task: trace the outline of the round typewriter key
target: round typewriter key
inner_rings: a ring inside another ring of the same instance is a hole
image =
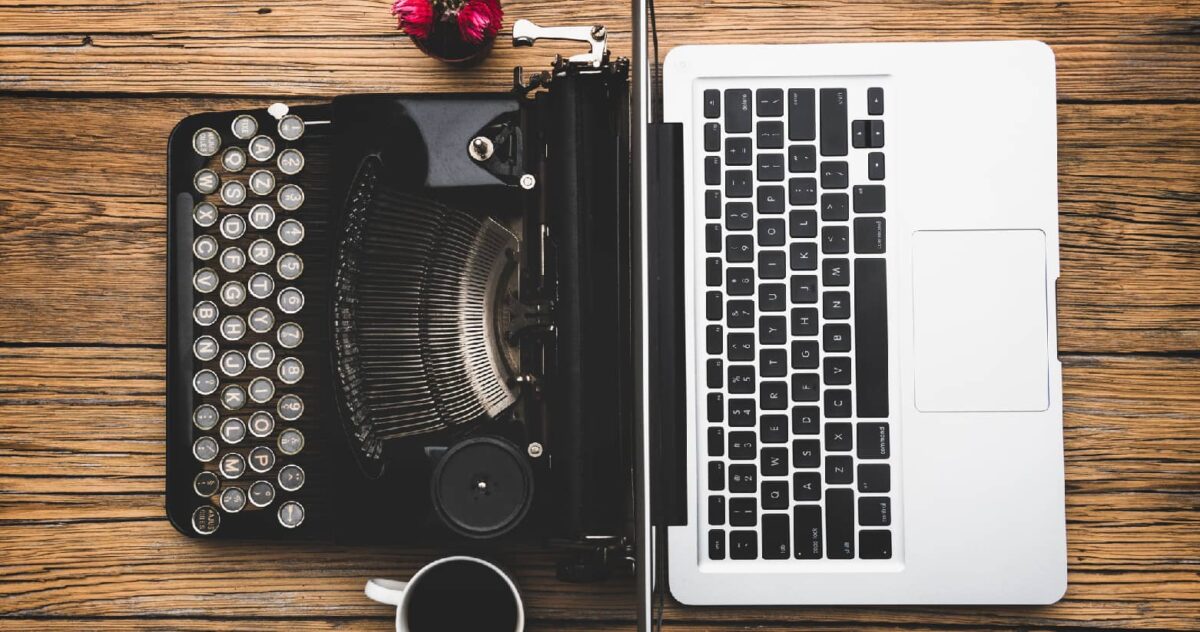
[[[216,458],[219,450],[219,446],[214,438],[207,436],[202,436],[194,442],[192,451],[195,458],[202,462],[209,462]]]
[[[219,346],[216,340],[212,336],[204,335],[196,339],[193,345],[193,353],[197,360],[204,361],[209,361],[216,357],[219,350]]]
[[[303,120],[297,115],[289,114],[279,120],[277,126],[277,131],[280,137],[286,140],[291,141],[297,140],[303,135],[305,128]]]
[[[277,478],[280,487],[285,490],[291,492],[299,490],[303,485],[305,481],[305,472],[300,466],[293,464],[289,464],[280,469]]]
[[[266,333],[274,326],[274,317],[272,312],[268,309],[264,307],[256,307],[248,314],[248,323],[251,330],[257,333]]]
[[[275,490],[269,481],[257,481],[249,487],[249,497],[250,503],[257,507],[265,507],[271,504],[275,497]],[[252,457],[255,452],[251,452]]]
[[[249,358],[250,362],[254,367],[262,369],[268,367],[275,360],[275,351],[270,345],[264,342],[259,342],[252,345],[249,350]]]
[[[275,465],[275,457],[274,453],[269,447],[263,446],[258,446],[251,450],[248,456],[249,467],[256,472],[261,473],[267,472]]]
[[[245,438],[247,431],[245,424],[239,418],[229,418],[222,422],[220,429],[220,435],[225,442],[232,445],[239,443]]]
[[[215,427],[219,419],[219,414],[216,408],[209,404],[202,404],[196,408],[193,414],[193,422],[196,427],[201,430],[208,431]]]
[[[274,245],[269,241],[265,239],[258,239],[251,243],[248,250],[249,254],[249,259],[257,265],[267,265],[274,257],[275,252]],[[253,219],[253,210],[251,216]]]
[[[220,522],[219,512],[210,505],[202,505],[195,510],[192,515],[191,520],[192,527],[198,534],[205,535],[209,535],[215,532],[219,528]]]
[[[289,211],[297,210],[303,204],[305,197],[303,190],[298,185],[292,184],[286,184],[279,188],[277,196],[278,205],[283,209]]]
[[[226,239],[235,240],[240,238],[244,235],[246,228],[246,222],[240,215],[230,214],[222,218],[220,228],[221,233]]]
[[[230,480],[239,478],[245,472],[246,466],[245,460],[240,453],[231,452],[223,455],[220,459],[218,469],[222,477]]]
[[[202,235],[197,237],[193,244],[193,252],[197,259],[203,260],[207,261],[217,254],[218,244],[215,238],[209,235]]]
[[[278,275],[285,280],[294,280],[300,276],[303,270],[303,261],[299,256],[293,253],[286,253],[277,260],[276,268]]]
[[[209,227],[215,224],[218,218],[218,212],[215,206],[208,202],[200,202],[193,207],[193,218],[195,223],[202,227]]]
[[[305,161],[302,153],[299,150],[292,148],[281,151],[277,159],[277,165],[280,171],[287,175],[294,175],[300,172],[303,168]]]
[[[193,276],[193,285],[196,291],[202,293],[207,293],[211,292],[216,288],[219,281],[218,275],[210,268],[205,267],[195,272]]]
[[[249,186],[251,191],[257,195],[262,196],[268,195],[275,189],[275,177],[270,171],[264,170],[258,170],[252,174],[249,180]]]
[[[297,288],[289,287],[280,291],[277,298],[277,302],[280,310],[287,314],[294,314],[300,311],[304,305],[304,296]]]
[[[260,272],[251,276],[247,284],[250,294],[256,298],[263,299],[269,297],[274,290],[274,280],[270,275]]]
[[[268,401],[274,396],[275,390],[273,382],[268,378],[259,376],[253,379],[249,385],[249,394],[251,399],[258,403],[263,403]]]
[[[202,471],[195,476],[193,483],[193,488],[196,494],[202,497],[210,497],[218,491],[220,484],[218,477],[214,473],[207,471]]]
[[[219,384],[219,379],[215,373],[208,369],[203,369],[196,373],[193,379],[193,385],[196,392],[202,395],[208,395],[216,391]]]
[[[238,147],[230,147],[223,152],[221,160],[222,166],[226,171],[233,172],[239,172],[246,166],[246,156],[244,151]]]
[[[292,394],[288,394],[280,398],[277,404],[277,412],[279,417],[287,421],[295,421],[301,416],[304,410],[304,406],[303,402],[299,396]]]
[[[193,148],[196,153],[202,156],[212,156],[216,154],[220,147],[221,143],[221,136],[212,128],[205,127],[196,131],[193,136],[192,143]]]
[[[245,321],[239,316],[235,315],[230,315],[223,319],[220,326],[221,336],[227,340],[234,341],[239,340],[244,336],[246,327]]]
[[[200,193],[206,195],[214,193],[217,189],[220,183],[219,177],[215,172],[210,169],[202,169],[196,172],[193,182],[195,190]]]
[[[222,389],[221,396],[221,402],[223,407],[229,410],[239,410],[246,404],[247,396],[246,392],[243,387],[236,385],[229,385]]]
[[[277,374],[280,380],[286,384],[294,384],[300,380],[304,374],[304,365],[297,357],[289,357],[282,359],[277,367]]]
[[[303,523],[305,516],[305,511],[303,505],[295,501],[288,501],[281,505],[277,513],[278,520],[281,525],[286,528],[293,528],[297,527]]]
[[[305,230],[303,226],[299,221],[293,219],[289,219],[280,223],[277,232],[280,242],[287,246],[296,246],[302,241],[305,235]]]
[[[248,219],[251,226],[257,229],[262,230],[269,229],[274,222],[275,218],[275,213],[272,207],[266,204],[256,204],[251,209],[248,215]]]
[[[252,116],[244,114],[234,118],[231,126],[234,136],[239,139],[244,140],[251,138],[258,132],[258,124],[256,119]]]
[[[231,307],[236,307],[242,304],[246,298],[246,289],[244,285],[237,281],[229,281],[224,284],[221,289],[220,296],[223,303]]]
[[[260,135],[253,138],[249,144],[249,152],[252,158],[260,162],[264,162],[272,158],[275,152],[275,143],[271,138],[263,135]]]
[[[245,201],[247,194],[246,186],[242,183],[238,181],[229,181],[224,184],[221,189],[221,199],[226,205],[233,206],[241,205]]]
[[[291,456],[300,453],[305,444],[304,436],[300,431],[294,428],[287,428],[280,433],[277,442],[279,449],[283,454]]]
[[[259,438],[268,436],[273,430],[275,425],[273,416],[269,412],[263,411],[258,411],[250,416],[248,425],[250,433]]]
[[[221,371],[226,375],[231,377],[235,377],[243,373],[246,367],[247,363],[245,356],[239,351],[235,350],[230,350],[222,354],[220,362]]]
[[[289,349],[295,348],[302,342],[304,335],[301,326],[295,323],[285,323],[278,328],[276,337],[279,344],[283,347]]]
[[[222,509],[230,513],[236,513],[242,510],[246,504],[246,497],[245,493],[241,488],[235,487],[230,487],[222,491],[219,499],[219,503]]]
[[[193,308],[193,318],[197,325],[204,326],[209,326],[216,322],[219,315],[216,305],[210,301],[202,301]]]
[[[220,264],[223,269],[232,273],[240,271],[246,265],[246,253],[240,248],[233,246],[225,249],[221,254]]]

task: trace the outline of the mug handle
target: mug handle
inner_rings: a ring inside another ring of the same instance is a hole
[[[377,602],[398,607],[402,602],[407,582],[380,578],[376,578],[367,581],[364,591],[367,597]]]

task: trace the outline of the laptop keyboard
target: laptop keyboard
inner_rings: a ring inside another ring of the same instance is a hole
[[[704,351],[705,359],[702,458],[706,463],[707,557],[712,560],[795,559],[890,559],[892,555],[892,473],[888,394],[888,333],[887,329],[885,108],[883,87],[761,88],[706,89],[702,92],[704,248]]]

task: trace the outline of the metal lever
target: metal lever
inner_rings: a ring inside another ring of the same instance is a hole
[[[607,31],[601,24],[590,27],[542,27],[526,19],[519,19],[512,28],[513,46],[532,46],[538,39],[550,39],[576,41],[589,43],[591,47],[590,53],[582,53],[567,58],[568,63],[599,68],[602,64],[607,53]]]

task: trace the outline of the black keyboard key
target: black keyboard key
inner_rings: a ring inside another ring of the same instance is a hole
[[[826,422],[824,430],[824,446],[826,451],[833,452],[847,452],[851,450],[853,446],[853,427],[851,423],[839,422]]]
[[[726,549],[725,534],[724,530],[718,529],[711,529],[708,533],[708,555],[710,560],[722,560],[726,559]]]
[[[725,466],[723,461],[714,461],[709,463],[708,468],[708,489],[711,491],[721,491],[725,489]]]
[[[778,250],[770,250],[761,252],[759,256],[758,267],[759,278],[766,280],[777,280],[785,278],[787,274],[786,253]],[[778,227],[782,233],[783,221],[779,220]],[[783,284],[770,284],[771,287],[778,286],[783,288]],[[760,221],[760,231],[763,229],[762,222]],[[762,289],[760,288],[760,296]]]
[[[788,150],[788,171],[791,173],[815,173],[817,165],[816,147],[811,145],[791,145]]]
[[[765,444],[786,443],[789,438],[788,427],[788,416],[779,414],[766,414],[762,416],[760,423],[760,440]]]
[[[787,340],[787,329],[786,318],[782,316],[762,316],[759,320],[759,339],[762,344],[784,344]]]
[[[783,115],[784,105],[784,97],[782,89],[758,89],[756,92],[756,112],[759,117],[778,117]]]
[[[704,132],[704,143],[705,151],[710,152],[715,152],[720,150],[721,146],[721,131],[719,123],[713,122],[705,124],[703,128]]]
[[[751,91],[747,89],[729,89],[724,92],[725,127],[728,133],[750,133],[753,116]]]
[[[820,92],[820,138],[821,154],[825,156],[843,156],[847,154],[847,126],[848,122],[846,89],[838,88],[822,88]]]
[[[816,236],[817,232],[817,216],[815,211],[809,210],[794,210],[789,213],[789,233],[792,238],[811,238]]]
[[[724,420],[724,409],[725,411],[724,397],[722,393],[709,393],[707,396],[707,420],[711,423],[722,423]]]
[[[709,359],[707,362],[707,386],[711,389],[718,389],[722,387],[724,375],[723,361],[720,359]]]
[[[723,427],[710,427],[707,431],[707,453],[709,457],[720,457],[724,455],[725,434]]]
[[[886,497],[863,497],[858,499],[858,506],[859,524],[862,526],[889,526],[891,516],[890,509],[890,500]]]
[[[753,361],[755,354],[755,342],[754,335],[750,333],[730,333],[727,339],[727,351],[728,359],[732,361]]]
[[[733,301],[729,301],[727,306],[726,325],[730,328],[750,328],[754,327],[755,317],[754,302],[747,300],[737,300]]]
[[[852,413],[851,394],[849,390],[841,389],[828,389],[824,395],[824,403],[825,413],[827,418],[849,418]]]
[[[789,203],[794,206],[804,206],[815,205],[817,201],[817,182],[815,178],[805,177],[797,177],[788,179],[788,187]]]
[[[795,275],[790,278],[791,298],[791,302],[795,304],[801,304],[814,303],[818,300],[817,277],[813,275]]]
[[[792,449],[793,467],[801,469],[819,468],[820,464],[820,443],[816,440],[807,440],[793,440]]]
[[[729,433],[729,458],[732,460],[753,460],[757,455],[756,433],[745,431],[735,431]]]
[[[756,133],[756,144],[759,149],[782,149],[784,146],[784,129],[782,121],[762,121],[757,124]]]
[[[851,139],[852,145],[856,148],[866,148],[868,141],[868,129],[866,120],[856,120],[851,123]]]
[[[759,186],[757,192],[758,212],[764,214],[782,213],[784,209],[784,202],[785,194],[784,187],[779,185],[766,185]]]
[[[858,488],[861,493],[886,493],[891,491],[890,480],[890,466],[886,464],[862,464],[857,467],[858,483]]]
[[[854,311],[857,350],[855,375],[858,416],[865,418],[884,418],[888,416],[888,342],[886,270],[884,259],[857,259],[855,265],[855,279],[854,292],[856,296]]]
[[[889,424],[881,422],[860,422],[856,427],[857,451],[858,459],[869,460],[888,459],[890,455],[890,441]],[[862,408],[860,404],[859,413],[862,417]]]
[[[782,381],[763,381],[760,387],[760,405],[763,410],[785,410],[788,406],[787,383]]]
[[[725,522],[725,498],[721,495],[708,496],[708,524],[711,526],[722,526]]]
[[[861,530],[859,536],[860,551],[859,554],[861,559],[889,559],[892,557],[891,546],[891,533],[887,530]]]
[[[768,510],[787,509],[790,505],[790,500],[788,494],[788,481],[784,480],[763,481],[760,501],[763,508]]]
[[[841,485],[853,483],[854,472],[853,469],[853,461],[850,456],[840,455],[834,456],[827,456],[825,460],[825,469],[826,481],[831,485]]]
[[[705,215],[707,219],[720,219],[721,215],[721,195],[719,189],[710,189],[705,191]]]
[[[815,90],[810,88],[788,89],[788,127],[789,139],[795,141],[810,141],[816,138],[815,112]]]
[[[791,334],[794,336],[815,336],[818,332],[818,316],[816,308],[794,308],[791,313]]]
[[[753,164],[753,147],[752,140],[747,137],[730,137],[725,139],[725,158],[727,166],[748,166]]]
[[[759,180],[763,182],[782,181],[785,173],[784,168],[784,158],[782,154],[772,153],[764,153],[757,156],[757,175]]]
[[[884,92],[882,87],[870,87],[867,92],[867,111],[869,115],[878,116],[884,114]]]
[[[821,219],[825,221],[844,221],[848,219],[849,215],[849,195],[845,193],[826,193],[821,195]]]
[[[705,236],[706,252],[711,253],[716,253],[721,251],[721,228],[719,224],[707,224],[705,230]]]
[[[723,267],[722,260],[717,257],[709,257],[706,261],[706,284],[711,287],[719,287],[722,283],[722,273]]]
[[[808,502],[819,501],[822,496],[821,476],[819,472],[797,472],[792,475],[793,499],[799,502]]]
[[[867,147],[874,148],[881,148],[885,146],[884,121],[880,120],[869,120],[867,123]]]
[[[748,170],[728,170],[725,175],[725,196],[732,198],[748,198],[752,196],[753,192],[753,173]]]
[[[788,246],[788,254],[791,260],[791,268],[798,271],[817,270],[817,245],[812,242],[800,242],[796,242]]]
[[[729,425],[732,427],[753,427],[756,423],[756,404],[754,399],[750,398],[731,398],[729,401]]]
[[[734,464],[729,467],[729,490],[734,493],[753,493],[757,491],[758,479],[756,472],[756,465],[752,464]]]
[[[791,376],[791,382],[793,394],[793,400],[797,402],[814,402],[820,400],[820,387],[819,376],[814,373],[796,373]]]
[[[791,417],[792,433],[798,435],[815,435],[819,434],[820,426],[820,409],[816,406],[793,406],[791,413]]]
[[[794,340],[791,345],[792,357],[792,367],[796,369],[816,369],[819,365],[819,348],[818,343],[814,340]]]
[[[718,291],[711,291],[706,293],[706,317],[710,320],[721,320],[723,309],[723,295]]]
[[[780,513],[764,514],[762,522],[762,558],[767,559],[788,559],[790,555],[790,528],[788,515]]]
[[[767,218],[758,221],[758,244],[765,247],[782,246],[786,240],[786,229],[785,222],[780,218]]]
[[[790,465],[788,461],[788,451],[786,447],[770,447],[761,449],[760,470],[763,476],[785,476],[789,474],[790,470]]]
[[[736,234],[726,237],[725,254],[729,263],[748,263],[753,261],[754,257],[754,240],[752,236],[748,234]]]
[[[856,185],[853,189],[853,204],[855,213],[883,213],[886,209],[886,196],[885,185]]]
[[[754,270],[749,267],[731,267],[726,270],[725,278],[726,286],[726,293],[730,296],[748,296],[753,295],[755,287]]]
[[[786,310],[786,288],[784,284],[773,283],[761,285],[759,289],[759,309],[764,312],[780,312]],[[773,262],[765,265],[760,263],[760,277],[765,273],[770,273],[771,278],[781,278],[772,273],[775,268]],[[767,254],[782,254],[780,253],[763,253],[762,259],[768,259]],[[767,265],[772,266],[767,269]]]
[[[849,489],[840,488],[827,490],[826,495],[826,530],[828,546],[828,556],[832,559],[852,559],[855,555],[854,492]]]
[[[744,497],[734,497],[729,500],[729,521],[731,526],[746,527],[753,527],[757,525],[757,506],[756,499]]]
[[[848,286],[850,283],[850,278],[849,260],[841,258],[829,258],[822,261],[822,280],[824,285],[829,286]]]
[[[886,166],[885,163],[885,155],[881,152],[872,152],[868,154],[867,163],[868,167],[867,171],[869,180],[877,181],[885,179]]]
[[[839,291],[825,291],[822,296],[822,312],[826,320],[844,320],[850,318],[850,308],[851,300],[849,292]]]
[[[730,558],[736,560],[752,560],[758,558],[757,542],[758,534],[754,531],[731,531],[729,538],[729,546]]]
[[[763,349],[759,355],[759,369],[761,377],[784,377],[788,374],[787,351],[783,349],[774,348],[772,349]],[[786,403],[786,385],[783,385],[784,400]],[[786,408],[786,406],[782,406],[779,408]]]
[[[823,555],[823,524],[821,507],[817,505],[796,505],[793,510],[793,528],[795,547],[795,558],[800,559],[820,559]]]
[[[843,356],[832,356],[827,358],[823,369],[824,381],[826,385],[836,386],[849,385],[850,381],[851,362],[849,357]]]
[[[706,350],[709,355],[719,355],[724,347],[723,340],[724,335],[722,326],[718,324],[714,324],[706,326]]]
[[[754,392],[755,388],[755,384],[754,367],[749,365],[730,365],[728,368],[728,389],[731,394],[749,394]]]
[[[720,104],[721,98],[720,91],[716,89],[706,89],[703,94],[703,110],[705,118],[716,118],[720,116]]]
[[[856,254],[883,254],[886,249],[886,220],[882,217],[862,217],[854,219],[854,250]]]
[[[843,161],[830,161],[821,163],[821,187],[824,189],[843,189],[849,187],[849,167],[847,162]]]
[[[850,327],[848,324],[841,324],[831,323],[824,326],[822,332],[822,345],[825,350],[829,352],[848,352],[851,350]]]
[[[716,156],[709,156],[705,158],[704,164],[705,182],[708,185],[719,185],[721,181],[721,170],[720,157]]]
[[[849,252],[849,227],[844,225],[836,225],[832,226],[825,226],[822,230],[822,237],[821,241],[823,254],[845,254]]]

